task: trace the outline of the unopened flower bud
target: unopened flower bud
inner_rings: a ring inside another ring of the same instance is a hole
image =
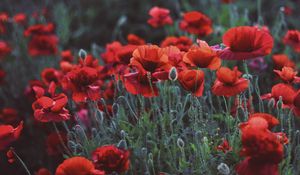
[[[127,144],[125,140],[122,139],[118,144],[117,147],[121,149],[126,149],[127,148]]]
[[[178,138],[177,143],[178,147],[183,148],[185,145],[184,141],[180,138]]]
[[[169,72],[169,77],[168,75],[169,80],[174,81],[176,81],[178,77],[178,73],[175,67],[172,67]]]
[[[283,104],[282,97],[283,96],[279,96],[279,99],[276,105],[277,109],[282,109]]]
[[[272,98],[268,101],[268,108],[274,108],[275,106],[275,100],[276,99]]]
[[[123,130],[120,131],[120,132],[122,139],[125,139],[126,135],[126,132]]]
[[[143,147],[141,150],[141,154],[145,157],[147,156],[147,151],[148,153],[147,148]]]
[[[228,165],[224,163],[220,163],[217,168],[220,174],[225,175],[229,175],[230,174],[230,170],[228,166],[226,166]]]
[[[80,58],[84,60],[87,56],[87,52],[85,50],[81,49],[80,48],[79,54],[78,54]]]

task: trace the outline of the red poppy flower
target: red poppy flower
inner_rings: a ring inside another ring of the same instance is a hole
[[[176,37],[172,36],[168,37],[167,37],[161,42],[160,46],[164,48],[165,47],[171,46],[175,46],[182,51],[188,51],[190,47],[191,47],[193,43],[191,39],[185,36]]]
[[[241,124],[240,127],[242,134],[242,145],[243,147],[240,154],[246,157],[242,162],[237,165],[236,170],[238,174],[253,175],[278,174],[278,165],[283,158],[283,146],[281,142],[276,133],[272,133],[269,129],[270,129],[279,123],[277,119],[271,115],[262,113],[258,113],[250,116],[248,121]]]
[[[76,102],[84,102],[88,99],[92,100],[96,100],[100,99],[100,85],[101,81],[99,80],[99,76],[97,70],[93,68],[84,66],[85,67],[77,67],[75,68],[71,71],[67,73],[62,81],[62,85],[65,90],[70,90],[72,93],[72,99]]]
[[[293,14],[293,9],[292,8],[288,6],[285,6],[280,9],[284,12],[285,15],[289,16]]]
[[[274,69],[279,70],[280,70],[284,67],[288,67],[295,68],[295,63],[291,60],[290,59],[287,55],[283,54],[275,54],[275,56],[274,54],[272,58],[274,65]]]
[[[98,70],[100,66],[99,67],[98,59],[94,58],[91,54],[88,54],[85,59],[80,58],[78,64],[80,67],[84,67],[84,66],[93,68]]]
[[[1,12],[0,15],[0,34],[6,33],[6,26],[5,25],[8,21],[9,17],[7,13],[3,12]]]
[[[44,96],[43,96],[39,98],[32,104],[32,108],[34,111],[34,115],[35,119],[41,122],[51,122],[51,121],[55,122],[59,122],[67,120],[71,117],[70,116],[69,112],[65,107],[68,101],[68,99],[66,95],[62,93],[58,95],[55,95],[51,98]]]
[[[204,68],[208,68],[209,69],[214,70],[218,69],[221,65],[221,59],[217,56],[216,52],[207,45],[203,44],[199,47],[192,47],[188,52],[187,51],[183,57],[183,61],[192,67]]]
[[[54,35],[34,35],[31,39],[30,43],[29,41],[28,51],[31,56],[40,56],[53,55],[57,53],[58,49],[57,50],[58,38]]]
[[[53,34],[53,33],[55,29],[54,24],[52,23],[48,23],[47,25],[39,24],[31,26],[24,31],[24,36],[29,37],[27,36],[34,35],[44,35]]]
[[[150,8],[149,14],[151,17],[147,22],[153,27],[155,28],[160,27],[166,25],[172,25],[173,23],[173,21],[171,17],[170,16],[170,11],[168,9],[164,8],[156,7],[157,6]]]
[[[40,24],[31,26],[24,32],[25,37],[32,36],[30,42],[29,41],[28,51],[31,56],[40,56],[51,55],[56,54],[58,49],[57,50],[58,38],[53,34],[54,32],[54,26],[52,23],[48,23],[50,24],[44,25]]]
[[[300,52],[300,31],[296,30],[288,30],[288,31],[284,37],[283,38],[283,43],[287,45],[288,45],[293,48],[295,52]]]
[[[133,51],[138,47],[135,45],[126,45],[121,47],[117,50],[116,55],[116,56],[120,63],[127,65],[130,63],[130,60],[132,56]]]
[[[19,122],[18,112],[13,108],[3,108],[0,113],[0,121],[1,121],[6,124],[10,124],[12,125],[16,123],[18,120]]]
[[[65,133],[59,132],[60,136],[55,132],[50,134],[49,134],[46,139],[46,150],[48,155],[50,156],[54,156],[61,155],[64,151],[62,147],[61,138],[65,145],[66,143],[67,145],[67,137]]]
[[[104,62],[108,64],[109,63],[117,63],[118,61],[118,57],[117,59],[116,53],[122,46],[120,42],[116,41],[115,41],[111,43],[106,45],[106,52],[102,53],[101,56]]]
[[[128,44],[137,45],[142,45],[146,44],[145,40],[141,38],[134,34],[131,34],[127,35],[127,38]]]
[[[208,35],[212,33],[213,31],[212,26],[212,22],[210,18],[203,14],[199,12],[195,11],[191,11],[183,14],[183,19],[180,23],[180,28],[185,31],[189,32],[189,33],[198,35],[199,37],[203,37]]]
[[[300,90],[298,90],[298,91],[294,97],[293,101],[292,110],[295,115],[295,116],[300,117]]]
[[[2,59],[6,56],[11,53],[11,49],[8,44],[9,43],[7,43],[4,41],[0,41],[0,59]]]
[[[216,149],[219,151],[223,151],[221,152],[225,153],[232,150],[232,148],[229,144],[229,142],[225,139],[224,138],[222,144],[218,145]]]
[[[0,15],[0,21],[3,22],[7,22],[9,18],[8,14],[5,12],[1,12]]]
[[[201,70],[184,70],[179,73],[178,78],[179,82],[184,89],[193,93],[193,95],[198,96],[202,96],[204,88],[204,72]]]
[[[13,142],[18,139],[20,135],[23,128],[23,121],[15,128],[14,128],[10,125],[0,125],[0,151],[2,151],[3,150]]]
[[[34,87],[38,87],[42,89],[44,89],[45,88],[43,83],[39,80],[30,80],[28,85],[27,86],[24,91],[24,95],[27,97],[30,102],[32,102],[36,100],[36,92],[34,91]],[[44,93],[41,95],[42,96]]]
[[[133,73],[129,73],[124,75],[123,78],[123,82],[125,87],[128,92],[135,95],[139,94],[144,96],[145,97],[151,97],[158,96],[158,89],[156,86],[156,82],[153,81],[151,77],[152,76],[147,76],[147,74],[144,74],[137,72]]]
[[[168,57],[169,63],[170,64],[180,70],[186,69],[186,65],[183,61],[183,58],[184,52],[181,52],[177,47],[173,46],[169,46],[164,48],[163,49],[163,50]]]
[[[279,175],[278,164],[273,163],[269,163],[263,162],[254,158],[250,157],[246,157],[245,159],[236,166],[236,170],[237,174],[242,175]]]
[[[18,24],[24,25],[25,24],[27,19],[26,14],[22,13],[20,13],[16,14],[13,18],[14,22]]]
[[[35,174],[36,175],[51,175],[51,173],[48,169],[44,168],[40,168]]]
[[[223,67],[219,68],[216,74],[217,78],[213,85],[212,90],[213,94],[217,95],[218,96],[225,96],[229,97],[230,96],[234,96],[242,92],[248,88],[248,80],[244,78],[240,78],[242,74],[235,66],[233,70],[231,70],[226,67]]]
[[[61,61],[60,64],[60,68],[64,74],[65,74],[71,71],[72,70],[74,70],[72,69],[76,66],[67,61]]]
[[[42,71],[41,76],[41,77],[43,81],[46,84],[44,85],[48,85],[52,82],[53,82],[58,85],[59,84],[62,77],[61,71],[60,73],[58,70],[57,70],[53,68],[46,68]]]
[[[104,175],[106,174],[102,171],[96,170],[92,162],[87,159],[83,157],[73,157],[67,159],[57,167],[55,175]]]
[[[144,74],[148,72],[155,73],[153,72],[162,71],[168,71],[171,67],[171,66],[168,62],[168,57],[164,51],[164,50],[155,45],[143,45],[134,50],[132,57],[130,61],[130,65],[136,68]]]
[[[282,80],[287,83],[300,83],[300,77],[296,76],[298,72],[296,71],[294,71],[294,69],[290,67],[283,67],[281,71],[277,70],[274,70],[274,71],[281,79]]]
[[[261,99],[266,99],[268,100],[273,99],[275,100],[275,104],[273,105],[276,105],[278,101],[280,96],[282,97],[283,106],[281,107],[286,108],[287,108],[291,106],[293,103],[294,98],[296,94],[296,90],[291,86],[287,84],[280,83],[275,85],[272,88],[271,93],[265,94],[261,96]]]
[[[248,123],[251,124],[259,126],[261,124],[257,121],[261,121],[256,117],[264,119],[266,122],[267,126],[262,126],[271,130],[274,127],[279,124],[279,120],[277,119],[273,116],[269,114],[265,113],[255,113],[250,115],[249,116]]]
[[[249,26],[241,26],[239,27],[235,27],[228,30],[223,36],[223,42],[227,47],[219,53],[221,58],[227,60],[243,60],[252,59],[270,54],[272,50],[273,46],[273,39],[271,35],[267,32],[258,28]]]
[[[92,154],[92,159],[94,164],[97,169],[105,171],[105,173],[110,174],[114,172],[121,173],[122,173],[126,172],[129,168],[130,164],[129,155],[130,155],[129,151],[121,149],[118,148],[113,145],[109,145],[105,146],[102,146],[97,148]]]
[[[71,50],[65,50],[61,52],[61,60],[64,61],[71,62],[69,63],[73,62],[74,58],[72,53]]]

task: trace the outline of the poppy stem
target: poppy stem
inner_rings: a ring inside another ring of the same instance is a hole
[[[248,86],[248,91],[249,97],[248,97],[250,101],[249,104],[250,102],[250,109],[253,109],[253,104],[251,99],[252,99],[251,89],[250,85],[251,86],[250,76],[246,60],[243,60],[243,64],[245,71],[245,72],[247,76],[248,82],[249,83]],[[245,108],[247,108],[247,104],[246,102]],[[249,109],[248,112],[249,114]]]
[[[226,109],[226,115],[230,113],[229,112],[226,98],[225,96],[222,96],[224,101],[225,111]]]
[[[13,148],[10,148],[11,151],[21,164],[24,168],[25,170],[28,175],[32,175],[31,174],[23,160],[22,160],[14,150]]]
[[[262,10],[261,8],[262,0],[257,0],[257,11],[258,15],[257,13],[258,19],[257,17],[257,22],[261,27],[263,25]]]
[[[63,147],[67,152],[67,154],[72,155],[71,153],[65,144],[60,133],[59,132],[59,131],[55,123],[56,122],[52,122],[56,132]]]

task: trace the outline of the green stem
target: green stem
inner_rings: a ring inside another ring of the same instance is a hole
[[[61,135],[60,134],[55,122],[52,122],[56,132],[63,147],[67,152],[67,154],[72,155],[71,153],[65,144],[63,140]]]
[[[257,22],[260,26],[263,25],[262,10],[261,8],[262,0],[257,0],[257,11],[258,15],[257,13],[258,17]]]
[[[23,160],[22,160],[14,150],[13,148],[10,148],[10,150],[22,165],[23,166],[25,170],[28,175],[32,175],[31,174]]]
[[[229,110],[227,105],[227,101],[224,95],[223,97],[222,95],[224,102],[226,113],[226,115],[229,114]]]
[[[253,109],[252,97],[251,90],[251,83],[249,75],[250,75],[249,72],[249,71],[246,60],[243,60],[243,65],[245,70],[246,76],[247,74],[248,84],[248,96],[249,94],[248,100],[251,100],[249,101],[250,103],[250,109]],[[247,108],[247,103],[246,101],[245,108]],[[250,111],[248,108],[248,112]]]

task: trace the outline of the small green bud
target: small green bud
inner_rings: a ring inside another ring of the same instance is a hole
[[[177,145],[179,148],[183,148],[185,145],[184,141],[180,138],[179,137],[177,141]]]
[[[227,164],[223,163],[220,163],[217,168],[220,174],[225,175],[229,175],[230,174],[230,170]]]
[[[169,72],[169,77],[168,75],[169,80],[174,81],[176,81],[178,77],[178,73],[175,67],[172,67]]]
[[[83,49],[80,49],[79,53],[78,54],[80,58],[84,60],[87,56],[87,52]]]

